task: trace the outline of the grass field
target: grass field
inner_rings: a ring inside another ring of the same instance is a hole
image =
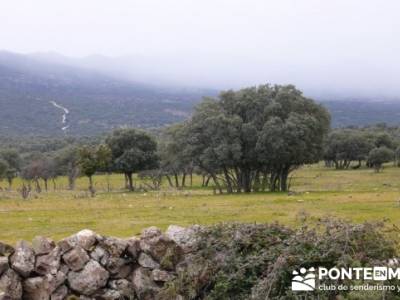
[[[338,171],[325,168],[321,165],[306,166],[294,172],[291,181],[291,190],[297,192],[292,195],[284,193],[265,193],[222,195],[214,195],[212,189],[203,189],[199,187],[199,178],[195,178],[194,187],[180,191],[165,187],[161,191],[142,193],[137,192],[129,193],[121,189],[124,182],[122,175],[102,176],[94,176],[98,193],[95,198],[90,198],[85,191],[87,183],[86,178],[79,178],[76,191],[66,191],[66,178],[57,179],[57,190],[54,192],[50,183],[50,191],[34,194],[29,200],[23,200],[16,190],[21,182],[15,181],[14,191],[0,191],[0,240],[12,243],[20,239],[30,240],[37,235],[49,236],[56,239],[64,237],[84,228],[89,228],[102,234],[126,237],[138,234],[143,228],[154,225],[164,229],[171,224],[185,225],[196,224],[211,224],[224,221],[259,222],[277,221],[294,227],[300,223],[300,216],[308,215],[313,221],[327,214],[359,222],[366,220],[386,220],[400,227],[400,168],[388,165],[380,174],[368,169]],[[107,180],[112,188],[111,192],[106,192]],[[6,182],[1,182],[0,186],[6,187]]]

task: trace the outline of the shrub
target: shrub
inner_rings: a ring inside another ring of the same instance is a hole
[[[375,148],[370,151],[368,157],[368,164],[375,169],[376,172],[380,172],[379,171],[382,167],[383,163],[389,162],[393,160],[395,155],[393,151],[388,148],[384,147],[379,147],[381,148]]]
[[[373,266],[395,256],[395,244],[382,233],[383,224],[367,223],[356,225],[334,219],[323,219],[318,224],[311,227],[305,225],[299,229],[295,230],[276,224],[222,224],[205,228],[200,232],[197,244],[197,250],[191,257],[188,262],[178,269],[178,277],[167,289],[181,295],[186,299],[236,299],[297,299],[300,293],[293,294],[290,288],[293,270],[302,267],[322,266],[327,268],[338,267]],[[347,292],[339,291],[314,291],[315,295],[323,299],[332,299],[342,292],[344,297]],[[346,295],[356,299],[354,293]]]

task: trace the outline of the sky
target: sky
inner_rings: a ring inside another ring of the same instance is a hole
[[[21,53],[44,52],[56,52],[67,56],[80,57],[99,55],[118,58],[120,68],[130,69],[126,72],[134,75],[135,68],[149,78],[153,75],[154,80],[164,80],[188,85],[221,88],[236,88],[268,82],[285,84],[293,83],[309,94],[375,95],[389,97],[400,97],[400,1],[395,0],[232,0],[59,0],[0,0],[0,49]]]

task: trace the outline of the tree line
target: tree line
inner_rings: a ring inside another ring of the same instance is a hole
[[[56,150],[52,155],[40,154],[32,155],[22,160],[16,150],[3,150],[0,155],[0,177],[6,179],[11,187],[13,178],[19,176],[40,191],[42,181],[46,190],[49,182],[62,175],[68,177],[70,190],[74,188],[76,178],[80,175],[88,176],[89,190],[93,190],[93,175],[100,172],[107,173],[120,173],[124,175],[127,189],[134,190],[134,174],[144,178],[150,178],[156,188],[164,178],[172,186],[179,188],[191,183],[193,174],[200,174],[203,178],[203,185],[213,184],[218,192],[284,191],[288,189],[289,174],[301,165],[317,162],[324,156],[324,141],[329,131],[330,121],[329,113],[320,105],[303,96],[302,92],[290,85],[261,85],[234,91],[223,92],[216,98],[206,98],[196,108],[192,116],[184,122],[170,126],[153,134],[138,129],[118,129],[100,140],[86,144],[69,145]]]
[[[324,160],[327,167],[339,169],[356,169],[364,165],[380,171],[384,163],[392,161],[400,166],[400,129],[382,124],[363,128],[347,128],[330,130],[330,114],[320,105],[305,97],[294,86],[263,85],[234,91],[223,92],[216,98],[206,98],[196,108],[189,120],[150,133],[132,128],[118,129],[103,137],[74,139],[68,137],[64,140],[22,143],[19,148],[26,151],[23,156],[11,148],[0,151],[0,178],[5,179],[11,189],[14,177],[20,176],[28,186],[37,190],[48,189],[49,181],[56,187],[56,177],[67,176],[69,189],[74,189],[77,176],[86,176],[88,180],[88,189],[94,194],[93,176],[97,173],[122,173],[128,190],[135,190],[134,176],[148,180],[145,189],[158,189],[163,180],[177,189],[192,184],[193,173],[203,177],[202,185],[207,186],[211,183],[219,193],[270,191],[288,191],[290,173],[304,164],[309,164]]]
[[[327,167],[333,167],[339,170],[348,169],[357,169],[364,165],[374,169],[377,173],[382,169],[384,163],[392,162],[400,167],[400,139],[399,132],[397,127],[387,127],[384,123],[377,126],[361,128],[352,128],[336,129],[329,133],[325,142],[324,151],[324,159]]]

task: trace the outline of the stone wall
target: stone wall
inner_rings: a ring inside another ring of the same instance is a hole
[[[158,299],[159,292],[165,284],[175,278],[179,265],[191,253],[194,242],[194,232],[200,227],[194,226],[186,229],[172,224],[164,234],[156,226],[143,230],[141,236],[124,239],[101,236],[90,230],[83,230],[56,243],[49,238],[37,237],[30,244],[24,241],[19,242],[13,247],[0,242],[0,300],[11,299],[50,299],[55,300],[72,299]],[[175,295],[173,299],[184,299]]]

